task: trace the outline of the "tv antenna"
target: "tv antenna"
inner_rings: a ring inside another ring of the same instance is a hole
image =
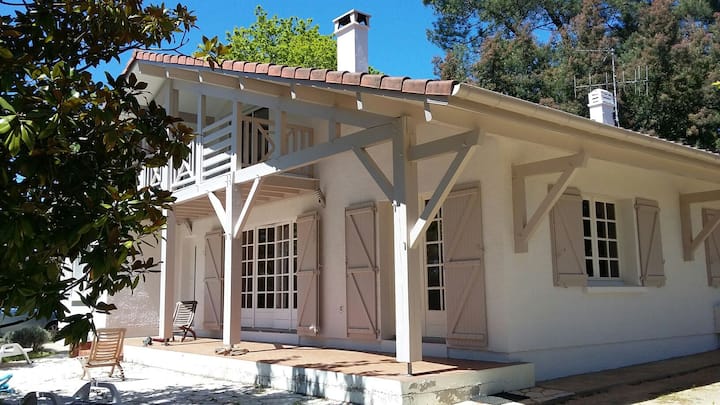
[[[644,87],[645,96],[648,94],[649,70],[647,64],[643,68],[638,66],[633,69],[633,78],[626,78],[625,71],[621,71],[621,79],[618,80],[615,61],[616,57],[614,48],[605,48],[601,49],[579,49],[574,51],[578,52],[599,53],[605,54],[611,58],[611,74],[605,73],[603,80],[603,75],[589,73],[587,83],[584,83],[576,77],[574,77],[574,94],[577,99],[579,90],[585,89],[589,92],[596,88],[600,88],[607,89],[612,87],[614,116],[616,125],[619,125],[618,90],[618,86],[634,85],[635,90],[635,94],[639,94],[639,88]]]

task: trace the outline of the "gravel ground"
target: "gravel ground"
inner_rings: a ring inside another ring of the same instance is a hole
[[[628,384],[618,385],[592,395],[580,396],[559,403],[566,404],[609,404],[678,405],[709,404],[720,404],[720,366],[713,366],[663,379],[648,381],[637,384]]]
[[[107,377],[107,368],[91,369],[92,376],[98,381],[111,383],[119,390],[123,404],[205,404],[209,403],[228,404],[305,404],[320,405],[339,404],[337,402],[314,398],[277,390],[244,385],[233,382],[202,377],[124,362],[123,366],[127,380],[120,381],[117,371],[114,377]],[[74,393],[89,381],[81,380],[82,370],[78,360],[67,358],[67,352],[36,360],[29,366],[24,360],[0,364],[0,377],[9,373],[14,374],[9,384],[15,393],[0,393],[0,403],[17,404],[26,393],[33,391],[51,392],[59,395],[64,402],[71,401]],[[105,401],[112,399],[107,395]]]

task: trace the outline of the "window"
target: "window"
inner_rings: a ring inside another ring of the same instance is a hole
[[[241,302],[242,308],[253,308],[253,289],[254,263],[254,231],[252,230],[242,232],[241,247],[241,275],[242,283]]]
[[[445,288],[443,262],[442,212],[441,208],[426,231],[425,246],[425,261],[427,284],[427,309],[433,311],[445,311]]]
[[[620,256],[618,246],[618,233],[615,203],[596,200],[584,199],[582,203],[582,215],[586,273],[590,279],[620,279]]]
[[[260,227],[254,230],[250,230],[242,232],[242,253],[241,266],[242,288],[242,308],[273,309],[295,309],[297,305],[296,269],[297,259],[297,236],[296,225],[293,223]]]

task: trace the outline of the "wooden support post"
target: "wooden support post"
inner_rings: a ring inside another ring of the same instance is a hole
[[[241,338],[241,284],[240,261],[240,247],[233,235],[232,221],[239,209],[239,196],[231,175],[229,175],[226,190],[226,202],[225,207],[226,215],[226,219],[230,225],[224,233],[224,292],[223,315],[223,345],[231,345],[240,342]]]
[[[176,233],[176,221],[174,213],[169,210],[164,210],[167,220],[166,225],[161,232],[160,247],[161,252],[160,275],[160,285],[159,332],[159,337],[164,338],[172,338],[172,327],[174,304],[174,297],[176,265],[175,255]]]
[[[681,233],[683,248],[683,256],[685,261],[690,261],[694,260],[694,253],[697,249],[710,235],[720,224],[720,216],[716,217],[713,221],[705,225],[698,235],[693,238],[693,232],[691,212],[691,203],[698,203],[716,201],[720,201],[720,190],[709,191],[683,194],[679,196],[680,207]]]
[[[421,303],[422,285],[420,259],[417,249],[410,246],[408,224],[414,224],[418,217],[417,164],[408,160],[408,152],[415,142],[415,133],[409,128],[408,117],[403,117],[400,122],[400,131],[394,131],[392,138],[394,199],[393,203],[394,237],[395,302],[396,306],[396,358],[398,362],[410,363],[422,360],[421,321],[422,307]],[[410,364],[407,370],[412,370]]]

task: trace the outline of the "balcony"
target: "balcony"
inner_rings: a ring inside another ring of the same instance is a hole
[[[191,153],[176,170],[171,163],[169,167],[153,168],[146,168],[141,176],[140,186],[161,186],[173,191],[177,191],[219,180],[231,172],[266,161],[272,156],[288,154],[312,146],[314,141],[313,128],[305,126],[286,123],[278,136],[275,131],[279,129],[273,121],[255,116],[241,116],[238,120],[238,125],[234,125],[232,113],[201,127],[196,138],[190,145]],[[294,175],[307,178],[313,178],[313,169],[311,165],[288,172]]]

